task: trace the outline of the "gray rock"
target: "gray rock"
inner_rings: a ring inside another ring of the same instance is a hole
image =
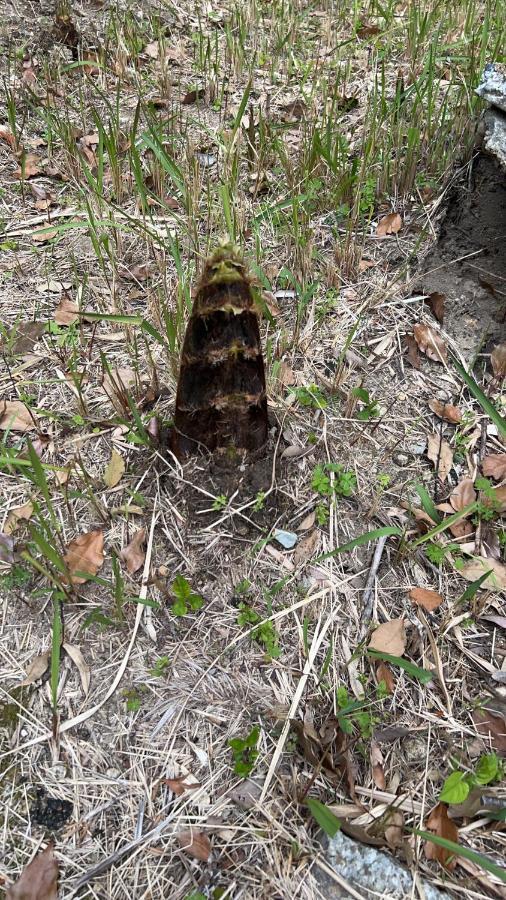
[[[506,169],[506,114],[494,108],[491,108],[484,113],[484,120],[485,130],[483,140],[483,144],[486,150],[495,157],[505,171]]]
[[[366,900],[381,896],[382,900],[410,900],[413,896],[413,879],[411,873],[393,858],[373,847],[360,844],[339,831],[333,839],[325,838],[325,854],[327,862],[334,871],[349,883],[358,894]],[[351,900],[352,896],[323,871],[315,866],[313,872],[322,897],[327,900]],[[451,900],[450,895],[437,889],[424,880],[422,882],[426,900]]]
[[[493,106],[506,113],[506,66],[500,63],[486,64],[483,74],[482,79],[475,92],[482,98],[487,101]]]

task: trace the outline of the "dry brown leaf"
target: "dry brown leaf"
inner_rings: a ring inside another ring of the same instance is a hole
[[[96,155],[93,150],[91,145],[87,143],[85,138],[81,138],[77,143],[79,149],[87,164],[92,172],[97,169],[98,163]]]
[[[313,557],[316,553],[320,538],[320,532],[316,529],[303,537],[297,545],[294,552],[293,559],[295,566],[299,566],[300,564],[304,563]]]
[[[23,432],[36,429],[37,425],[35,419],[25,404],[20,401],[0,401],[0,430],[7,430]]]
[[[140,528],[134,535],[130,542],[120,553],[121,559],[125,562],[128,572],[132,574],[139,570],[143,565],[145,559],[146,553],[144,546],[146,539],[146,532],[145,528]]]
[[[377,261],[364,258],[361,258],[359,262],[358,267],[359,272],[363,272],[377,265]]]
[[[491,743],[492,748],[502,756],[506,756],[506,723],[502,717],[487,710],[475,709],[472,714],[473,720],[479,733]]]
[[[422,323],[417,323],[413,329],[414,337],[420,350],[427,355],[429,359],[442,363],[447,361],[447,351],[445,343],[432,326]]]
[[[235,787],[228,792],[228,797],[239,806],[244,809],[252,809],[257,805],[262,792],[262,788],[260,784],[251,779],[247,778],[237,783]]]
[[[493,558],[497,560],[501,560],[501,547],[498,533],[494,527],[483,522],[481,523],[480,544],[480,555],[487,558]]]
[[[288,386],[296,384],[296,378],[294,373],[292,369],[289,364],[282,360],[279,365],[278,372],[278,378],[282,385]]]
[[[281,458],[291,459],[295,459],[307,455],[311,448],[306,447],[302,447],[295,445],[289,445],[282,451]]]
[[[314,510],[304,517],[304,518],[300,523],[296,530],[299,531],[306,531],[313,527],[316,518],[316,514]]]
[[[444,319],[444,312],[446,296],[440,292],[434,291],[427,298],[427,302],[436,319],[442,324]]]
[[[147,44],[143,51],[143,53],[152,59],[158,59],[160,48],[160,44],[158,40],[151,42]]]
[[[174,778],[163,778],[163,784],[167,785],[173,792],[177,796],[182,796],[187,791],[194,790],[201,787],[201,784],[196,781],[193,783],[188,783],[187,779],[193,776],[181,775]]]
[[[387,813],[385,831],[385,838],[390,848],[395,849],[401,846],[403,842],[404,830],[404,816],[400,809],[393,809]]]
[[[125,471],[125,463],[123,457],[117,450],[113,448],[111,453],[111,457],[105,469],[103,477],[104,483],[111,488],[116,486],[120,481]]]
[[[421,366],[421,362],[420,357],[418,350],[418,345],[413,335],[405,335],[405,343],[407,347],[407,353],[408,359],[411,364],[415,369],[419,370]]]
[[[20,686],[26,686],[34,683],[40,679],[44,675],[48,668],[51,655],[51,651],[45,651],[45,652],[33,658],[29,666],[25,679],[20,684]]]
[[[82,67],[84,72],[89,75],[94,75],[99,74],[100,70],[100,62],[98,54],[94,51],[84,51],[83,54],[83,62]]]
[[[431,612],[438,608],[444,600],[438,592],[428,589],[418,587],[410,590],[410,597],[412,601],[426,610]]]
[[[450,503],[454,510],[458,512],[462,510],[476,500],[476,492],[474,488],[473,479],[465,478],[453,490],[450,495]]]
[[[13,353],[20,355],[28,353],[33,349],[35,344],[46,330],[46,322],[24,321],[26,322],[20,322],[16,329],[14,329],[10,336],[14,337],[14,342],[12,348]]]
[[[431,410],[439,417],[452,424],[459,424],[462,420],[462,413],[458,408],[450,404],[444,404],[440,401],[436,399],[431,399],[428,404]]]
[[[205,88],[200,88],[191,90],[186,93],[181,101],[181,105],[192,105],[198,100],[205,98]]]
[[[104,536],[102,530],[95,530],[80,535],[68,545],[64,560],[70,572],[72,584],[76,585],[85,583],[87,579],[78,573],[83,573],[95,576],[102,566],[104,561],[104,555],[103,551],[104,543]]]
[[[371,637],[368,646],[369,648],[395,656],[402,656],[404,652],[406,644],[406,637],[404,623],[404,619],[394,619],[380,625],[376,628]]]
[[[79,308],[77,303],[71,299],[69,295],[65,292],[62,297],[55,310],[54,321],[61,326],[66,326],[74,324],[79,318]]]
[[[487,506],[491,506],[496,510],[502,514],[506,511],[506,485],[505,485],[494,488],[490,493],[490,498],[480,494],[480,499]]]
[[[17,142],[15,137],[9,129],[6,126],[2,125],[0,127],[0,140],[6,143],[12,150],[16,151],[17,147]]]
[[[380,661],[376,668],[376,675],[378,682],[384,682],[386,689],[389,694],[393,693],[395,686],[395,680],[392,672],[387,663]]]
[[[37,243],[42,244],[47,242],[53,239],[57,236],[58,232],[58,228],[51,228],[43,227],[45,228],[32,233],[32,240]]]
[[[417,522],[424,523],[432,527],[438,524],[422,509],[412,508],[412,512]]]
[[[497,481],[503,481],[506,477],[506,453],[500,453],[486,455],[482,462],[482,468],[483,474],[487,477],[491,477]]]
[[[37,154],[27,153],[21,159],[20,164],[15,174],[17,178],[21,178],[27,179],[39,175],[41,172],[42,159]]]
[[[20,521],[29,519],[33,512],[33,504],[30,502],[27,503],[19,507],[14,508],[9,511],[4,528],[4,533],[10,535],[18,528]]]
[[[6,889],[6,900],[57,900],[57,890],[59,871],[58,864],[54,856],[53,844],[49,843],[45,850],[40,853],[26,866],[17,882]]]
[[[425,828],[436,835],[454,843],[458,843],[458,828],[448,816],[447,806],[443,803],[439,803],[431,812],[428,817],[425,824]],[[452,856],[450,852],[444,848],[431,842],[426,841],[424,845],[426,858],[430,860],[436,860],[451,871],[456,865],[456,858]]]
[[[403,224],[402,219],[399,213],[392,212],[382,217],[379,222],[376,229],[376,234],[379,236],[383,236],[391,234],[397,234],[400,230]]]
[[[438,475],[442,482],[445,482],[453,465],[453,452],[449,444],[437,434],[428,434],[427,456],[434,464],[438,466]]]
[[[449,529],[453,537],[458,538],[462,538],[471,535],[474,531],[474,527],[471,521],[467,519],[462,519],[454,523],[449,526]]]
[[[211,855],[211,844],[209,838],[205,832],[189,829],[181,832],[177,835],[178,842],[182,850],[189,855],[204,862],[208,862]]]
[[[487,572],[490,572],[489,577],[485,579],[481,586],[484,590],[497,591],[506,590],[506,565],[495,559],[491,558],[474,557],[457,570],[466,580],[471,582],[475,581]]]
[[[378,789],[385,790],[386,786],[386,780],[383,765],[384,760],[379,745],[372,739],[370,747],[370,755],[373,781]]]
[[[63,643],[63,648],[78,670],[84,694],[87,695],[89,690],[91,678],[91,672],[90,668],[86,662],[80,648],[76,645],[67,643]]]
[[[494,375],[498,380],[502,380],[506,378],[506,342],[504,342],[494,348],[491,354],[491,363]]]

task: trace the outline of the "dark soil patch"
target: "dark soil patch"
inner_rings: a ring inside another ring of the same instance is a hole
[[[236,510],[250,503],[243,515],[231,515],[224,525],[243,536],[259,537],[261,533],[275,525],[281,513],[286,511],[286,495],[279,496],[275,488],[269,493],[271,487],[273,462],[271,452],[259,458],[249,457],[239,457],[234,461],[227,461],[218,454],[205,458],[187,478],[193,483],[186,486],[185,493],[187,520],[190,527],[204,528],[227,514],[227,501]],[[203,491],[223,500],[223,510],[217,504],[213,510],[213,499],[202,492]]]
[[[30,810],[30,816],[32,823],[36,824],[43,827],[49,831],[58,831],[69,819],[73,812],[73,804],[69,801],[56,798],[50,796],[44,787],[37,788],[36,800]]]
[[[444,326],[469,361],[478,352],[490,349],[504,337],[506,312],[506,175],[491,157],[482,154],[474,161],[468,182],[459,184],[452,193],[438,243],[425,261],[422,284],[424,292],[440,291],[447,296]]]

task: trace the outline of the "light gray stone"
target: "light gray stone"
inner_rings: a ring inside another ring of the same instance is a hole
[[[484,148],[495,157],[502,167],[506,170],[506,114],[499,111],[498,109],[491,108],[485,112],[484,117],[485,130],[483,140]]]
[[[481,81],[476,90],[476,94],[497,108],[506,113],[506,65],[498,63],[493,63],[485,66]]]
[[[366,900],[380,897],[385,900],[411,900],[413,893],[413,879],[410,872],[392,857],[373,847],[356,842],[340,831],[332,839],[324,838],[326,861],[335,872],[348,882],[358,894]],[[351,900],[352,896],[323,871],[315,866],[313,872],[319,888],[320,896],[326,900]],[[422,879],[426,900],[451,900],[450,895],[434,887]]]

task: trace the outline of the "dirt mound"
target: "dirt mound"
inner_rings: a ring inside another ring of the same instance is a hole
[[[467,358],[472,359],[475,354],[496,343],[504,337],[506,314],[506,176],[497,163],[487,155],[480,155],[474,160],[467,186],[460,183],[453,191],[437,245],[426,258],[422,286],[425,292],[439,291],[446,295],[445,330],[453,337]]]

